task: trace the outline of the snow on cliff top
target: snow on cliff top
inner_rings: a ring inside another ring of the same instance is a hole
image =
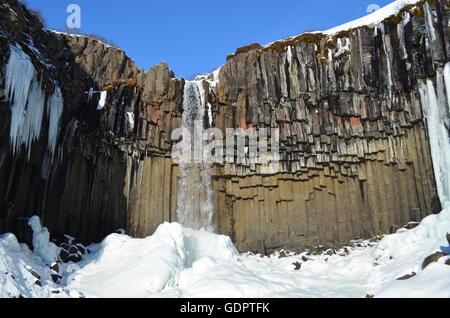
[[[421,0],[398,0],[366,16],[361,18],[330,29],[321,33],[325,34],[330,35],[343,31],[348,30],[367,25],[374,25],[381,22],[387,18],[392,15],[398,14],[405,6],[419,3]]]
[[[306,32],[303,34],[322,34],[326,35],[331,36],[342,31],[351,30],[359,27],[375,25],[381,22],[391,16],[399,13],[402,9],[408,5],[412,5],[419,4],[420,0],[397,0],[386,6],[368,15],[333,28],[324,31]],[[295,35],[284,39],[275,41],[263,46],[265,48],[269,47],[274,43],[286,41],[291,40],[295,38],[300,35]]]

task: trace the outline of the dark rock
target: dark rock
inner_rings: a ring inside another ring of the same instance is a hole
[[[59,273],[60,267],[58,263],[54,263],[50,268],[52,270],[57,273]]]
[[[40,287],[42,287],[42,284],[40,280],[38,280],[35,282],[35,286],[36,285]]]
[[[418,222],[412,222],[408,223],[405,227],[405,229],[411,230],[417,227],[420,223]]]
[[[86,254],[86,248],[81,244],[77,244],[77,247],[80,253],[82,254]]]
[[[53,282],[57,283],[61,278],[62,280],[62,276],[54,274],[51,275]]]
[[[417,275],[414,271],[413,273],[405,275],[397,279],[398,280],[407,280],[411,278],[416,276]]]
[[[446,237],[449,244],[450,246],[450,234],[447,234]]]
[[[68,263],[69,261],[69,257],[70,257],[69,253],[65,250],[63,250],[65,249],[61,250],[60,254],[60,258],[63,263]]]
[[[389,233],[392,234],[394,234],[400,229],[396,226],[391,226]]]
[[[30,272],[36,279],[40,280],[41,278],[41,276],[36,272],[31,270]]]
[[[450,257],[446,262],[445,264],[448,265],[450,265]]]
[[[439,259],[447,255],[441,252],[437,252],[427,257],[424,261],[422,265],[422,269],[424,269],[429,265],[432,263],[439,261]]]
[[[302,266],[302,263],[298,262],[296,262],[292,264],[295,266],[295,271],[297,271],[301,270]]]
[[[71,247],[70,245],[69,251],[68,249],[69,254],[78,254],[79,252],[78,248],[76,247],[78,246],[73,245]]]
[[[282,251],[280,252],[279,253],[278,259],[279,257],[279,259],[286,258],[289,256],[286,252],[287,251]]]

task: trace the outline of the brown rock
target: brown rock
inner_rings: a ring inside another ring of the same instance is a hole
[[[64,250],[61,250],[60,254],[60,258],[63,263],[68,263],[69,261],[69,256],[70,256],[68,252],[67,251],[63,249]]]
[[[51,270],[52,270],[57,273],[59,273],[60,268],[58,263],[53,263],[55,264],[52,264],[51,268],[50,266]]]
[[[69,261],[72,262],[77,263],[81,261],[82,259],[82,257],[81,256],[77,254],[74,254],[69,256]]]
[[[417,275],[414,271],[413,273],[405,275],[397,279],[398,280],[407,280],[411,278],[416,276]]]
[[[437,252],[427,257],[424,261],[422,265],[422,269],[424,269],[429,265],[432,263],[436,262],[441,258],[447,255],[441,252]]]
[[[68,249],[69,254],[78,254],[79,252],[78,248],[76,247],[78,246],[73,245],[71,247],[70,245],[69,251]]]

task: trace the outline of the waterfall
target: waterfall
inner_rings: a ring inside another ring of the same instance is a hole
[[[203,156],[202,150],[204,141],[203,140],[205,109],[205,96],[203,87],[201,81],[190,81],[185,83],[183,103],[183,111],[181,127],[185,133],[183,135],[183,142],[191,151],[191,155],[190,160],[186,160],[180,164],[180,174],[178,182],[177,203],[177,219],[183,226],[198,230],[203,229],[209,231],[214,231],[213,218],[213,196],[210,166],[202,160]]]
[[[436,80],[436,87],[432,79],[425,80],[427,82],[420,82],[419,89],[424,112],[427,122],[430,146],[438,192],[443,209],[450,207],[450,140],[448,122],[450,116],[448,111],[450,95],[447,76],[448,63],[443,72],[438,70]]]

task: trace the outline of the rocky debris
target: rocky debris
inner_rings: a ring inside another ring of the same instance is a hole
[[[416,276],[418,274],[414,272],[410,274],[407,274],[397,279],[398,280],[406,280],[411,279],[411,278]]]
[[[69,236],[65,236],[65,240],[59,245],[61,249],[60,254],[60,258],[63,263],[67,263],[72,262],[77,263],[81,261],[83,257],[88,251],[79,241],[74,238]],[[55,268],[54,271],[59,274],[59,266],[57,263],[53,265],[52,269]]]
[[[424,269],[429,265],[432,263],[440,261],[439,260],[439,259],[447,255],[441,252],[437,252],[427,257],[424,261],[422,265],[422,269]]]

